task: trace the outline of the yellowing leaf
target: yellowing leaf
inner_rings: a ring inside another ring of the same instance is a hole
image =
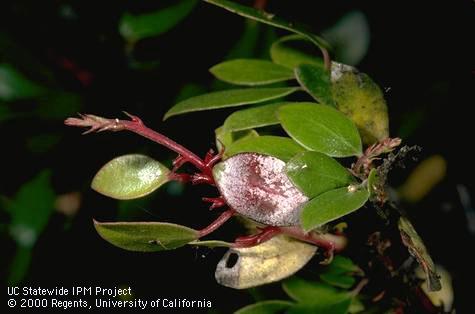
[[[409,252],[418,262],[422,268],[426,276],[427,284],[429,291],[437,291],[441,289],[441,283],[436,271],[434,262],[428,252],[426,247],[424,243],[416,231],[412,224],[408,219],[404,217],[400,217],[398,224],[398,226],[403,244],[407,247]]]
[[[243,289],[257,286],[281,280],[293,274],[303,267],[312,258],[318,247],[292,239],[285,236],[277,236],[259,245],[248,248],[233,248],[228,251],[217,265],[215,276],[217,281],[222,285],[236,289]]]
[[[370,77],[365,74],[350,70],[340,70],[334,65],[332,69],[333,93],[333,97],[339,110],[349,117],[357,126],[362,138],[364,144],[369,145],[389,137],[389,123],[386,103],[381,90],[377,84],[372,81]]]

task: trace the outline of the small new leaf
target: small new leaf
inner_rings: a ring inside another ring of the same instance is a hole
[[[169,181],[169,170],[163,165],[157,161],[147,156],[138,154],[130,154],[115,158],[101,168],[92,181],[91,187],[98,192],[107,196],[118,199],[132,199],[141,197],[150,194],[162,185]]]

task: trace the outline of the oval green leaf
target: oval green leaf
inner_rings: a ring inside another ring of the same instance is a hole
[[[233,314],[274,314],[283,313],[290,307],[295,303],[289,301],[279,300],[265,300],[267,301],[256,302],[258,303],[251,304],[240,309]]]
[[[286,88],[260,88],[236,89],[214,92],[190,98],[178,103],[174,106],[165,114],[164,119],[165,120],[172,116],[191,112],[207,110],[224,108],[259,103],[283,97],[295,92],[301,88],[295,87],[288,87]]]
[[[246,109],[240,110],[233,113],[225,120],[224,124],[224,128],[228,131],[238,131],[262,127],[279,124],[279,121],[276,114],[277,110],[283,105],[292,104],[291,102],[283,102],[279,103],[276,103],[264,105],[257,107]]]
[[[169,181],[169,170],[163,165],[157,161],[147,156],[138,154],[130,154],[115,158],[102,167],[95,176],[92,182],[91,187],[98,192],[107,196],[118,199],[132,199],[141,197],[151,193],[165,183]]]
[[[232,84],[252,86],[270,84],[295,78],[292,71],[284,67],[271,62],[270,61],[254,59],[234,59],[236,60],[226,61],[211,67],[210,72],[218,79]]]
[[[302,49],[299,49],[298,45],[305,45],[306,43],[311,44],[304,36],[294,34],[292,35],[285,36],[273,43],[270,49],[270,55],[273,62],[293,70],[293,69],[302,64],[309,64],[320,67],[323,67],[323,60],[316,56],[303,51]]]
[[[317,152],[307,151],[294,156],[286,165],[286,170],[287,174],[293,183],[306,195],[311,198],[330,190],[348,185],[355,181],[350,172],[334,159],[324,154]]]
[[[197,3],[197,0],[182,0],[173,5],[166,8],[149,13],[140,15],[132,15],[127,13],[120,19],[119,30],[120,34],[129,42],[134,42],[147,37],[157,36],[168,31],[185,18],[192,10]]]
[[[369,192],[365,189],[359,189],[352,192],[350,187],[344,187],[323,193],[310,201],[303,206],[300,218],[301,226],[307,231],[308,231],[346,215],[360,208],[365,204],[369,197]]]
[[[193,229],[183,226],[169,223],[159,222],[123,222],[101,223],[94,220],[94,225],[96,230],[103,239],[112,244],[120,248],[131,251],[150,252],[169,250],[183,246],[199,238],[199,232]]]
[[[255,152],[276,157],[286,162],[299,153],[300,153],[306,150],[290,138],[274,136],[259,136],[257,137],[248,137],[237,141],[227,148],[225,152],[225,157],[229,157],[239,153],[250,152]]]
[[[294,72],[298,82],[304,89],[307,92],[316,100],[320,103],[334,107],[335,107],[335,103],[333,99],[332,93],[332,89],[330,77],[330,73],[322,67],[312,65],[308,64],[302,64],[295,68]]]
[[[289,105],[281,107],[277,114],[280,121],[283,127],[290,136],[297,142],[308,149],[323,153],[333,157],[338,157],[359,156],[362,152],[362,143],[357,129],[351,120],[337,110],[325,105],[310,103],[304,103],[296,105]]]

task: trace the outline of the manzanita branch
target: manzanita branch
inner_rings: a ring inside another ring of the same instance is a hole
[[[130,120],[110,119],[90,114],[79,114],[80,118],[69,118],[64,121],[67,126],[85,127],[90,129],[83,133],[84,135],[93,132],[111,131],[114,132],[125,130],[131,131],[162,145],[179,154],[182,159],[178,164],[183,164],[183,161],[188,161],[204,173],[209,174],[210,170],[204,161],[192,152],[169,138],[149,128],[143,123],[141,119],[124,111],[124,113],[132,119]]]

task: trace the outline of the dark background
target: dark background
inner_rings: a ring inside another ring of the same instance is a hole
[[[406,143],[423,146],[420,158],[440,153],[448,163],[447,177],[423,202],[408,210],[436,261],[446,267],[454,277],[457,313],[473,313],[472,291],[474,235],[468,232],[466,217],[456,189],[457,184],[465,185],[473,196],[473,131],[474,51],[473,46],[475,13],[474,2],[467,1],[407,1],[268,1],[267,10],[285,18],[309,25],[316,33],[331,26],[345,13],[357,9],[366,15],[370,28],[371,43],[366,56],[358,66],[385,89],[390,112],[391,132],[394,136],[408,123],[414,129],[405,139]],[[55,87],[81,96],[81,111],[112,117],[120,116],[123,110],[139,115],[150,127],[159,130],[202,156],[213,145],[214,131],[230,111],[184,115],[162,122],[162,116],[173,104],[182,86],[191,82],[209,90],[213,80],[207,69],[222,60],[241,34],[244,19],[202,2],[181,24],[163,35],[138,42],[132,54],[125,51],[125,44],[117,29],[119,18],[126,11],[138,13],[160,8],[162,1],[123,1],[107,3],[100,1],[3,1],[0,11],[0,34],[19,47],[17,65],[25,73],[33,72],[28,62],[23,62],[21,52],[52,73]],[[215,310],[227,313],[253,301],[249,293],[221,287],[214,281],[214,269],[224,250],[186,248],[154,254],[141,254],[120,250],[100,239],[93,227],[91,219],[114,221],[118,219],[117,203],[90,190],[88,184],[98,169],[108,160],[125,153],[144,152],[160,160],[168,160],[174,156],[160,147],[129,133],[80,136],[80,130],[63,127],[61,119],[49,120],[33,115],[0,123],[2,155],[1,194],[11,198],[22,184],[44,168],[52,168],[54,188],[57,194],[81,190],[82,200],[80,210],[72,219],[55,212],[33,249],[31,266],[22,285],[45,286],[131,286],[137,296],[145,298],[164,297],[212,300]],[[198,229],[215,217],[199,199],[203,195],[212,195],[214,190],[203,187],[186,187],[182,194],[159,193],[144,206],[134,205],[125,219],[172,221]],[[62,135],[57,144],[44,153],[34,154],[25,149],[25,139],[46,131]],[[2,228],[1,278],[7,278],[9,264],[15,252],[15,243]],[[20,111],[34,110],[35,101],[15,104]],[[411,170],[406,168],[392,179],[397,186]],[[74,11],[74,18],[65,18],[59,13],[66,7]],[[158,65],[147,69],[134,67],[134,63],[151,64],[158,60]],[[65,57],[78,67],[73,71],[64,66]],[[2,212],[1,221],[7,226],[10,217]]]

